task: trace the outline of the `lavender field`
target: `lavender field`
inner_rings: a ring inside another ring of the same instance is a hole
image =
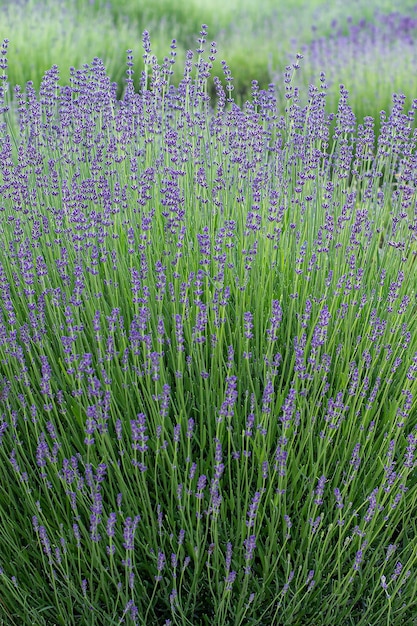
[[[304,60],[298,53],[278,83],[262,90],[254,79],[249,100],[239,107],[233,99],[233,75],[223,60],[224,83],[211,72],[218,54],[203,25],[195,52],[187,52],[179,84],[173,81],[177,45],[173,41],[162,63],[153,55],[148,31],[143,32],[144,63],[137,88],[134,55],[128,50],[126,87],[121,99],[100,58],[71,71],[68,85],[61,85],[57,65],[47,71],[38,90],[31,84],[9,89],[8,39],[2,43],[0,68],[0,625],[160,626],[410,626],[416,623],[417,560],[416,393],[417,361],[415,256],[417,247],[415,100],[393,91],[389,107],[377,117],[356,118],[343,84],[334,111],[328,112],[326,75],[318,72],[316,86],[297,84]],[[216,99],[209,98],[209,80],[215,85]]]

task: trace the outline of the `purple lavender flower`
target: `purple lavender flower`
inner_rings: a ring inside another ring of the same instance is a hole
[[[40,357],[41,363],[41,371],[42,375],[41,384],[41,393],[47,396],[51,396],[52,394],[50,383],[51,377],[51,368],[49,364],[48,359],[45,355]]]
[[[355,559],[353,566],[354,571],[358,571],[363,560],[363,553],[366,546],[366,542],[364,542],[361,549],[356,552]]]
[[[204,496],[203,492],[207,482],[207,478],[205,475],[201,475],[198,480],[197,485],[197,491],[194,496],[198,499],[202,499]]]
[[[325,476],[321,476],[318,482],[317,486],[315,490],[316,497],[313,502],[317,505],[321,505],[323,503],[323,499],[322,497],[324,492],[324,488],[326,481],[327,480]]]
[[[310,518],[308,520],[312,530],[312,534],[315,534],[317,531],[320,525],[323,518],[323,515],[319,515],[316,519]]]
[[[244,331],[245,329],[244,335],[246,339],[250,339],[254,337],[252,332],[253,326],[253,317],[252,313],[248,311],[244,313],[243,317],[244,321]]]
[[[131,420],[132,442],[131,446],[133,450],[136,450],[142,453],[146,452],[148,449],[146,442],[148,441],[149,437],[145,435],[147,427],[146,424],[146,417],[143,413],[139,413],[136,420]]]
[[[414,456],[417,443],[417,438],[415,434],[411,433],[407,436],[408,445],[406,451],[403,466],[411,470],[415,464]]]
[[[314,574],[315,574],[314,570],[310,570],[307,576],[305,584],[307,587],[307,592],[311,591],[312,589],[315,585]]]
[[[236,571],[233,570],[228,572],[227,576],[224,579],[226,584],[225,588],[227,592],[232,590],[233,583],[235,582],[237,574]]]
[[[117,514],[115,512],[111,512],[108,518],[106,531],[109,538],[113,538],[115,534],[115,527],[117,518]]]
[[[272,315],[270,319],[270,328],[266,331],[270,341],[274,341],[277,340],[277,333],[281,323],[283,315],[283,312],[279,300],[272,300]]]
[[[215,456],[214,475],[213,479],[217,484],[220,479],[224,471],[225,465],[224,467],[223,459],[222,446],[220,441],[216,440]]]
[[[262,400],[262,412],[265,413],[271,413],[271,406],[270,406],[272,402],[274,394],[274,388],[273,384],[271,380],[268,380],[264,389]]]
[[[74,523],[72,527],[73,529],[74,536],[76,540],[76,545],[78,549],[80,548],[81,544],[81,537],[79,527],[77,523]]]
[[[280,437],[275,453],[275,462],[274,469],[278,474],[280,476],[286,476],[286,466],[288,455],[288,451],[284,448],[289,441],[284,437]]]
[[[136,528],[140,520],[140,516],[137,516],[132,520],[131,516],[126,518],[124,524],[124,530],[123,535],[124,539],[123,546],[127,551],[134,549],[134,539]]]
[[[318,323],[315,327],[312,338],[311,345],[313,350],[317,350],[319,347],[324,345],[327,335],[327,331],[328,327],[331,317],[327,306],[325,305],[321,311]]]
[[[190,418],[188,421],[188,426],[186,436],[189,439],[191,439],[193,435],[193,433],[195,422],[193,418]]]
[[[396,551],[397,547],[397,545],[393,544],[389,544],[386,554],[385,561],[388,561],[393,553]]]
[[[158,504],[157,507],[157,519],[159,530],[158,532],[161,537],[163,533],[163,520],[164,516],[160,504]]]
[[[249,562],[253,559],[253,555],[256,548],[256,535],[251,535],[246,539],[245,539],[243,543],[245,547],[245,553],[244,557],[247,564],[244,569],[246,575],[250,574],[251,570],[251,565],[250,567]]]
[[[334,493],[336,500],[336,508],[341,509],[344,507],[343,501],[340,490],[337,488],[334,489]]]
[[[231,418],[234,414],[234,406],[237,400],[238,396],[237,389],[237,376],[228,376],[226,379],[226,386],[225,397],[219,412],[220,417],[219,420],[223,417]]]
[[[166,417],[168,415],[168,411],[171,398],[171,389],[169,385],[168,384],[164,384],[161,399],[161,403],[160,414],[162,417]]]
[[[354,471],[358,471],[361,460],[359,456],[360,449],[361,445],[360,443],[357,443],[354,448],[352,454],[350,462],[350,465],[353,467]]]
[[[394,571],[391,576],[391,579],[395,581],[396,580],[397,580],[400,575],[403,568],[403,566],[401,562],[399,560],[396,564]]]
[[[166,562],[166,558],[164,553],[159,551],[158,555],[157,564],[157,570],[158,574],[154,577],[156,581],[160,581],[162,580],[162,576],[161,574],[165,566]]]
[[[189,476],[189,480],[192,481],[195,475],[196,470],[197,468],[197,464],[194,462],[193,462],[190,468]]]
[[[51,563],[52,559],[52,553],[50,541],[45,527],[41,525],[40,525],[38,529],[38,532],[44,553],[49,557],[49,560]]]
[[[288,592],[290,584],[294,577],[294,570],[290,571],[290,572],[286,583],[285,583],[281,592],[282,595],[284,595]]]
[[[178,444],[180,440],[181,426],[181,424],[177,424],[174,426],[173,437],[173,441]]]
[[[36,457],[37,465],[40,467],[45,467],[47,460],[49,456],[49,448],[45,440],[45,434],[41,433],[38,440],[38,444],[37,448]]]
[[[377,495],[379,491],[379,487],[376,487],[368,498],[369,504],[368,509],[364,517],[364,521],[368,523],[371,521],[374,515],[375,511],[377,507]]]
[[[279,418],[283,425],[284,429],[289,427],[289,423],[294,413],[295,409],[295,403],[297,392],[292,386],[288,395],[283,405],[281,410],[283,415]]]
[[[254,526],[262,494],[258,490],[254,496],[250,505],[247,515],[246,525],[248,528],[252,528]]]

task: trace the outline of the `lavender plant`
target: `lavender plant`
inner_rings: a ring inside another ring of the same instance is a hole
[[[233,101],[233,76],[224,61],[226,92],[217,79],[218,98],[213,112],[206,87],[216,55],[216,43],[208,46],[203,25],[195,54],[189,51],[179,87],[171,85],[176,43],[162,65],[158,64],[147,32],[143,34],[144,65],[138,93],[133,86],[134,59],[128,51],[126,90],[121,102],[100,58],[71,73],[69,86],[60,87],[57,66],[48,70],[37,93],[31,83],[14,91],[18,119],[13,123],[7,81],[7,39],[1,49],[0,237],[0,464],[2,476],[0,499],[0,615],[7,624],[263,625],[408,624],[415,613],[417,484],[415,471],[417,342],[415,333],[416,133],[411,129],[417,100],[407,112],[402,95],[395,95],[377,138],[372,117],[358,125],[342,85],[337,112],[326,114],[326,79],[309,89],[307,106],[302,105],[295,79],[302,55],[285,72],[286,111],[280,115],[275,88],[263,92],[254,81],[251,100],[241,109]]]

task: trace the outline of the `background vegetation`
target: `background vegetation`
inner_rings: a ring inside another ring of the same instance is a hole
[[[78,68],[96,56],[103,60],[111,80],[118,82],[118,96],[122,95],[125,83],[126,49],[132,49],[135,60],[135,87],[139,87],[140,73],[143,68],[141,36],[145,29],[150,32],[153,52],[161,63],[167,51],[169,41],[176,38],[178,62],[174,68],[174,83],[180,80],[186,50],[195,48],[196,36],[203,22],[208,25],[208,40],[217,42],[218,58],[211,73],[224,81],[221,60],[226,60],[234,77],[234,100],[242,104],[250,95],[251,80],[256,79],[262,89],[272,82],[280,86],[285,66],[292,61],[296,52],[304,51],[304,58],[298,78],[299,85],[317,84],[321,70],[325,72],[329,83],[328,110],[334,110],[339,98],[339,83],[344,82],[350,93],[350,101],[356,116],[373,115],[378,126],[379,111],[390,107],[392,92],[399,91],[410,99],[417,90],[417,76],[411,69],[416,66],[413,39],[417,14],[414,0],[372,0],[366,3],[362,0],[327,2],[320,0],[294,0],[287,2],[236,0],[157,0],[150,2],[131,0],[121,0],[112,3],[105,0],[31,0],[11,3],[6,0],[0,0],[0,37],[10,39],[10,85],[23,85],[31,79],[37,89],[45,72],[54,64],[59,66],[62,83],[68,83],[70,66]],[[379,16],[392,14],[394,20],[382,26]],[[358,24],[362,24],[362,36],[349,35]],[[214,96],[214,85],[211,79],[207,87]],[[370,32],[366,25],[374,23],[377,30]]]

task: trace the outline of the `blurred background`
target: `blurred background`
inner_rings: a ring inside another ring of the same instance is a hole
[[[329,111],[336,110],[339,97],[339,83],[345,84],[350,94],[350,103],[358,119],[368,114],[378,118],[380,109],[389,110],[393,92],[405,93],[408,105],[417,95],[416,52],[417,8],[414,0],[338,0],[330,2],[318,0],[154,0],[147,2],[140,0],[12,0],[0,0],[0,37],[9,39],[8,66],[9,97],[13,96],[14,84],[24,86],[29,79],[37,89],[45,72],[55,63],[60,69],[60,84],[68,84],[70,67],[78,68],[98,57],[103,60],[109,77],[118,84],[117,95],[122,98],[126,76],[126,50],[133,50],[135,88],[139,87],[140,74],[143,68],[142,32],[149,30],[152,50],[161,64],[171,51],[171,40],[176,39],[176,60],[172,82],[177,84],[181,80],[186,51],[198,48],[198,38],[202,23],[208,26],[206,50],[208,56],[212,40],[217,44],[217,56],[207,87],[211,95],[215,96],[213,76],[217,76],[225,83],[221,60],[226,60],[233,77],[233,98],[240,105],[250,98],[252,80],[256,79],[263,90],[273,83],[278,94],[283,94],[283,73],[287,65],[293,63],[296,53],[304,54],[297,76],[301,100],[307,97],[309,83],[319,85],[321,72],[325,72],[328,89],[327,106]]]

